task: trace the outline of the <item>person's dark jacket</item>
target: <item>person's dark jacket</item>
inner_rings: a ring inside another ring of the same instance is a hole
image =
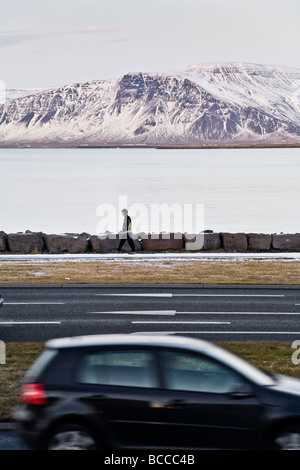
[[[124,218],[122,227],[122,231],[125,232],[131,231],[131,220],[130,216],[126,215]]]

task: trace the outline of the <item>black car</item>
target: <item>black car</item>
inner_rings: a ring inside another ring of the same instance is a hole
[[[13,416],[21,436],[30,447],[36,449],[247,449],[300,449],[300,380],[280,375],[270,375],[257,369],[234,355],[208,342],[178,336],[96,335],[52,340],[46,343],[46,349],[28,371],[22,384],[21,403],[14,409]]]

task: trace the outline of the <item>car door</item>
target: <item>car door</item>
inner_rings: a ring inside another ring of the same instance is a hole
[[[89,352],[83,357],[77,372],[77,381],[82,391],[84,390],[84,401],[94,408],[99,420],[103,423],[106,436],[108,436],[111,444],[116,447],[141,447],[160,446],[163,438],[164,429],[159,425],[159,415],[160,409],[154,405],[163,400],[157,363],[157,356],[154,351],[145,349],[135,349],[124,347],[110,350]]]
[[[160,353],[160,361],[164,384],[164,394],[160,402],[156,405],[160,411],[159,421],[160,425],[164,424],[167,432],[167,445],[174,446],[200,448],[219,448],[224,449],[255,448],[259,437],[259,428],[264,409],[244,378],[224,365],[203,355],[178,351],[166,351]]]

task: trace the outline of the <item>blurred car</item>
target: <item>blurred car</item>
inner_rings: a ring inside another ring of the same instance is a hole
[[[46,343],[46,349],[27,372],[22,385],[20,402],[14,410],[13,415],[19,434],[31,449],[154,449],[300,449],[300,380],[280,375],[270,375],[255,368],[243,360],[209,342],[184,337],[129,335],[95,335],[52,340]]]
[[[0,307],[4,306],[3,305],[4,300],[1,295],[0,293]]]

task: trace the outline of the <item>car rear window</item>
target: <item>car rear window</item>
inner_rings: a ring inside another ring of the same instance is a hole
[[[109,352],[96,352],[85,355],[81,362],[77,371],[77,382],[84,384],[92,384],[149,388],[154,388],[158,387],[158,377],[155,358],[153,353],[145,351],[111,351]]]
[[[30,366],[25,375],[25,380],[27,381],[31,381],[37,379],[45,369],[48,365],[55,357],[57,354],[57,350],[53,350],[47,349],[45,351],[40,354],[40,355],[31,366]]]

